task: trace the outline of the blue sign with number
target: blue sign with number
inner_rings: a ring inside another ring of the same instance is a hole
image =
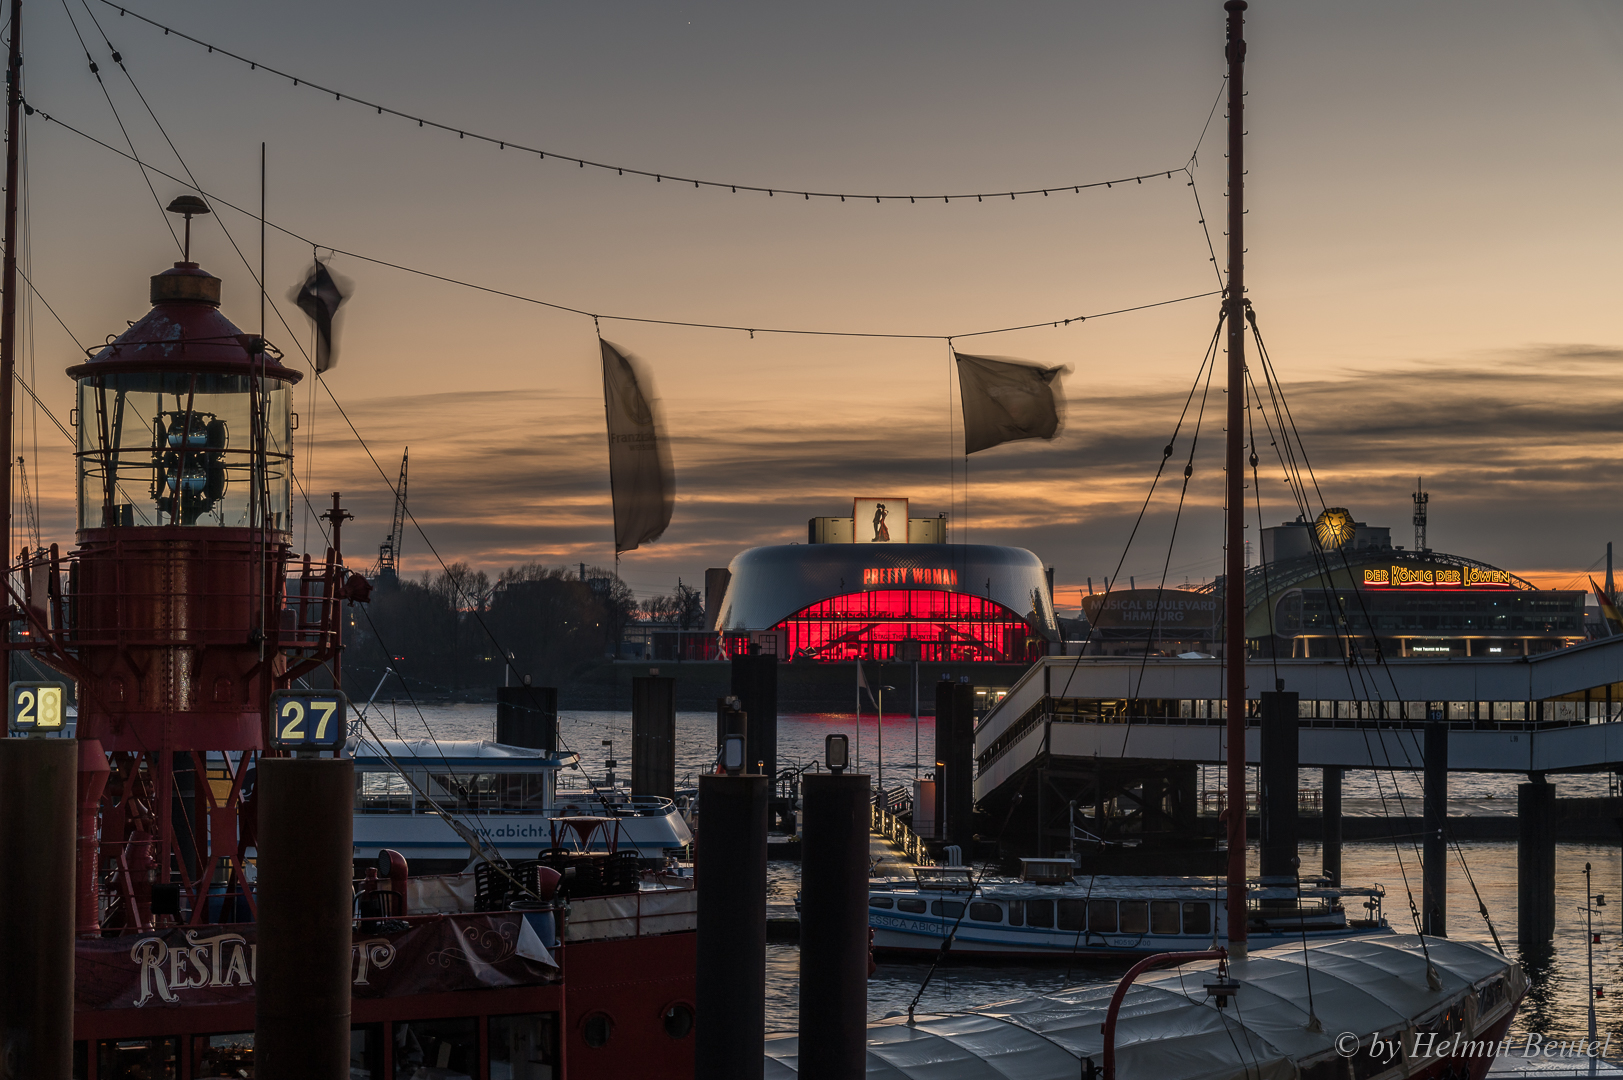
[[[58,683],[17,682],[10,684],[9,695],[8,724],[11,730],[20,733],[56,733],[63,731],[66,720],[66,697],[64,684]]]
[[[281,691],[272,696],[272,744],[278,748],[300,750],[332,750],[343,746],[348,735],[344,695],[331,691]]]

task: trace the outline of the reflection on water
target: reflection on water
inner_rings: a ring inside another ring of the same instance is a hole
[[[1493,944],[1492,932],[1478,909],[1483,905],[1504,948],[1521,959],[1533,983],[1515,1027],[1560,1040],[1586,1036],[1589,938],[1583,908],[1585,863],[1593,865],[1593,892],[1607,895],[1607,905],[1597,909],[1594,926],[1602,940],[1593,946],[1594,982],[1613,991],[1597,1002],[1599,1030],[1623,1035],[1623,863],[1618,846],[1558,844],[1556,861],[1557,927],[1553,947],[1531,955],[1520,954],[1517,938],[1517,857],[1515,841],[1470,842],[1451,857],[1448,875],[1448,925],[1451,937]],[[951,961],[939,966],[918,1008],[922,1010],[966,1009],[1017,996],[1118,979],[1127,966],[1003,966]],[[1347,885],[1382,884],[1387,891],[1386,914],[1395,929],[1413,932],[1409,894],[1418,908],[1421,883],[1418,837],[1395,842],[1356,842],[1344,846],[1343,873]],[[881,752],[887,784],[913,775],[915,741],[922,768],[933,765],[934,727],[932,718],[887,717],[881,727],[870,715],[860,726],[862,761],[871,772]],[[430,729],[439,738],[491,738],[494,721],[494,705],[433,706],[421,712],[385,703],[370,714],[378,735],[420,736]],[[597,711],[561,713],[560,734],[568,749],[580,753],[585,771],[599,777],[613,740],[619,760],[629,765],[630,712]],[[859,732],[848,713],[782,716],[779,725],[779,765],[808,763],[821,757],[825,734]],[[767,956],[768,1030],[793,1031],[797,1022],[798,947],[772,943]],[[883,964],[869,984],[869,1015],[874,1019],[905,1010],[929,969],[928,962]],[[691,784],[714,763],[714,715],[709,713],[678,713],[678,785]],[[1390,798],[1401,789],[1410,813],[1419,816],[1419,774],[1356,772],[1347,775],[1343,790],[1348,798]],[[1450,794],[1463,798],[1505,801],[1506,813],[1514,813],[1518,774],[1453,774]],[[798,864],[773,863],[769,872],[769,904],[787,915],[798,885]],[[1609,794],[1609,776],[1551,776],[1561,797]],[[1317,843],[1301,845],[1302,867],[1311,873],[1321,862]],[[1302,787],[1317,786],[1317,771],[1302,770]]]

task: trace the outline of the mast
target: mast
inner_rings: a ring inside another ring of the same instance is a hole
[[[6,465],[0,469],[0,553],[9,564],[11,549],[11,487],[13,388],[16,348],[17,269],[16,252],[20,132],[21,0],[12,0],[7,78],[6,166],[3,238],[4,254],[0,269],[0,427],[3,431],[0,458]],[[4,635],[9,680],[10,628]]]
[[[1247,0],[1227,0],[1228,122],[1228,261],[1225,312],[1227,325],[1228,377],[1226,472],[1227,531],[1225,561],[1225,661],[1227,721],[1227,925],[1230,954],[1238,959],[1246,955],[1246,807],[1245,796],[1246,672],[1243,451],[1245,409],[1243,185],[1244,15]]]

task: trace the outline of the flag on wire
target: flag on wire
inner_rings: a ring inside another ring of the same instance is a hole
[[[1596,583],[1591,576],[1589,582],[1598,602],[1600,611],[1607,626],[1610,635],[1623,631],[1623,617],[1618,611],[1611,599]]]
[[[325,264],[317,259],[304,282],[293,295],[294,302],[314,321],[317,334],[314,362],[317,373],[325,372],[336,364],[335,320],[340,307],[348,295],[337,283]]]
[[[1065,367],[1045,368],[1024,363],[955,353],[960,385],[966,455],[1012,441],[1036,438],[1052,440],[1060,430],[1064,400],[1055,392],[1057,378],[1069,370]]]
[[[873,703],[874,699],[872,690],[865,677],[864,666],[863,662],[859,659],[856,664],[856,673],[858,696],[858,707],[860,712],[862,693],[867,692],[869,701]]]
[[[669,525],[674,505],[674,471],[653,392],[652,381],[645,367],[606,341],[601,342],[616,555],[658,539]]]

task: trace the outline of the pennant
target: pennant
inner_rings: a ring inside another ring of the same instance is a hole
[[[317,259],[303,284],[294,293],[293,300],[314,322],[317,333],[315,358],[315,369],[319,374],[328,370],[336,364],[335,320],[341,304],[347,297],[324,264]]]
[[[876,702],[872,690],[865,677],[863,661],[859,659],[856,664],[856,673],[859,707],[860,711],[861,694],[866,691],[870,702]]]
[[[955,353],[960,385],[966,455],[1012,441],[1036,438],[1052,440],[1060,430],[1063,407],[1054,387],[1058,377],[1068,371],[1067,367],[1045,368],[1029,364]]]
[[[674,505],[674,471],[647,370],[614,346],[600,339],[602,358],[616,555],[658,539],[669,525]]]

